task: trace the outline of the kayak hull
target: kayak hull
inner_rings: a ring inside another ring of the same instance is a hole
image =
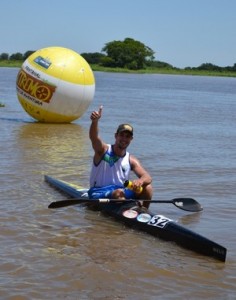
[[[200,254],[208,256],[223,262],[226,260],[227,249],[205,237],[190,230],[168,218],[162,215],[154,214],[144,208],[141,208],[128,200],[126,204],[112,203],[106,203],[96,204],[96,207],[104,213],[129,226],[148,233],[154,236],[167,241],[171,241],[186,249],[188,249]],[[88,198],[87,189],[84,189],[74,184],[69,183],[65,181],[54,178],[47,175],[45,177],[45,181],[58,190],[73,198]],[[90,203],[94,206],[92,199]]]

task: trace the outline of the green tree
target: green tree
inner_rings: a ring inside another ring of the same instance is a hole
[[[23,60],[23,55],[21,53],[17,52],[17,53],[12,54],[9,59],[12,60]]]
[[[148,64],[147,65],[151,67],[163,69],[171,69],[175,68],[171,65],[165,62],[161,61],[151,61],[153,62],[148,62]]]
[[[111,57],[105,56],[103,57],[102,57],[100,61],[100,65],[104,66],[105,67],[112,67],[110,68],[116,67],[116,62]]]
[[[198,67],[196,68],[199,70],[216,71],[221,71],[222,69],[222,68],[216,65],[209,63],[204,63],[202,64]]]
[[[9,55],[6,53],[1,53],[0,58],[0,60],[8,60],[9,59]]]
[[[36,51],[29,50],[25,52],[23,56],[23,60],[26,60],[29,56],[35,52]]]
[[[105,44],[105,47],[103,47],[102,51],[107,53],[108,58],[110,58],[111,63],[116,67],[126,68],[135,70],[144,68],[147,62],[154,60],[154,51],[142,43],[131,38],[127,38],[123,41],[116,41],[110,42]]]
[[[98,64],[100,63],[102,58],[106,56],[105,55],[101,53],[96,52],[94,53],[81,53],[81,56],[90,64]]]
[[[232,66],[227,66],[224,68],[227,72],[228,71],[236,72],[236,63]]]

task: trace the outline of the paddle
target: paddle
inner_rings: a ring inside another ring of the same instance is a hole
[[[174,198],[176,199],[168,200],[152,200],[150,201],[149,200],[131,199],[125,200],[126,201],[130,202],[131,201],[135,202],[139,201],[143,201],[143,202],[147,201],[151,203],[171,203],[175,205],[177,207],[181,209],[186,211],[197,212],[202,210],[203,209],[199,203],[195,200],[191,198]],[[47,207],[50,208],[58,208],[73,205],[89,202],[96,204],[97,203],[106,203],[123,202],[124,200],[117,199],[95,199],[73,198],[75,199],[70,199],[53,202]]]

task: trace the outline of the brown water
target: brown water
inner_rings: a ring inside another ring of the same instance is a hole
[[[83,117],[72,124],[59,125],[35,123],[23,110],[18,102],[15,91],[15,80],[18,69],[0,68],[0,101],[6,104],[5,108],[0,108],[0,201],[1,205],[0,216],[1,227],[0,238],[0,299],[183,299],[236,299],[236,220],[236,195],[236,82],[234,78],[222,78],[156,75],[139,75],[96,73],[96,92],[94,101]],[[143,163],[153,177],[154,199],[171,199],[177,197],[193,197],[203,205],[204,209],[201,213],[189,214],[169,204],[151,204],[151,210],[164,215],[226,247],[228,251],[227,259],[225,264],[181,248],[172,243],[163,241],[143,233],[128,229],[122,225],[93,211],[77,206],[49,211],[47,207],[50,202],[66,198],[44,182],[43,175],[48,174],[87,187],[92,151],[88,137],[89,119],[90,112],[101,104],[104,104],[104,114],[100,124],[102,137],[108,142],[112,142],[115,129],[118,124],[127,121],[134,125],[135,137],[130,149]]]

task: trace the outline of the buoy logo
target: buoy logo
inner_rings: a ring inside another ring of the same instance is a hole
[[[39,56],[35,58],[34,61],[34,62],[43,67],[46,69],[48,69],[50,67],[51,63],[51,62],[47,60],[40,56]]]
[[[28,74],[23,70],[21,69],[19,73],[17,79],[17,83],[16,81],[18,91],[29,99],[33,98],[36,100],[43,102],[49,103],[56,89],[56,87],[40,80]],[[34,99],[33,102],[35,102]]]

